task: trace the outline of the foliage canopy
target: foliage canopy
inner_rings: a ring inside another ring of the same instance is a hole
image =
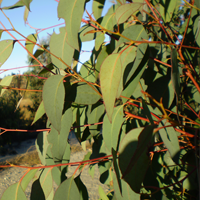
[[[101,199],[125,200],[130,199],[197,199],[199,186],[199,167],[200,109],[200,81],[199,77],[200,61],[199,57],[200,49],[200,6],[199,1],[186,2],[181,8],[179,0],[167,1],[143,0],[133,1],[117,0],[104,16],[101,15],[106,0],[92,0],[93,16],[85,10],[85,5],[89,0],[85,1],[81,0],[74,1],[60,0],[58,4],[58,17],[65,19],[65,26],[60,29],[60,33],[51,35],[49,46],[37,44],[37,33],[26,37],[27,41],[25,47],[34,62],[38,62],[44,69],[43,73],[50,71],[51,75],[45,82],[42,93],[42,100],[35,116],[34,122],[46,113],[48,118],[47,127],[49,131],[40,133],[36,141],[36,146],[41,162],[41,170],[31,167],[19,182],[9,187],[2,196],[2,200],[14,198],[22,200],[27,198],[24,192],[29,182],[33,180],[31,199],[52,199],[56,200],[65,199],[88,199],[88,192],[79,176],[75,177],[75,173],[70,177],[66,177],[70,158],[70,147],[67,140],[70,130],[74,130],[77,138],[85,150],[87,139],[92,143],[92,153],[86,161],[80,162],[77,166],[81,173],[81,165],[90,165],[89,171],[93,170],[96,164],[99,169],[101,182],[109,187],[110,191],[106,194],[103,189],[99,187],[99,194]],[[95,40],[95,45],[88,61],[82,64],[80,72],[76,70],[83,42]],[[14,40],[0,41],[0,61],[1,65],[9,57],[15,44]],[[42,63],[36,59],[44,52],[51,54],[51,63]],[[31,0],[26,0],[2,9],[12,9],[24,5],[28,11]],[[84,11],[88,13],[88,20],[82,19]],[[57,184],[58,188],[54,193],[53,180]],[[109,35],[109,41],[105,43],[105,35]],[[37,50],[33,52],[34,45],[40,46]],[[1,80],[2,87],[8,86]]]

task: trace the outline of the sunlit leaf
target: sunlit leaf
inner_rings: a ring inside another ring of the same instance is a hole
[[[3,194],[1,198],[1,200],[9,200],[7,199],[13,200],[11,199],[16,200],[27,200],[26,196],[20,184],[20,182],[18,182],[8,187],[7,189]]]
[[[7,76],[1,80],[0,85],[0,86],[5,87],[10,85],[12,81],[13,77],[14,76]],[[2,97],[3,94],[6,90],[7,89],[1,89],[0,93]]]
[[[178,163],[179,158],[180,148],[178,140],[177,134],[173,127],[166,127],[161,129],[160,128],[159,133],[161,138],[169,152],[172,159],[175,163]],[[165,123],[166,121],[167,120],[163,121],[165,124],[165,126],[170,125],[169,123]],[[161,123],[160,126],[163,126]]]
[[[118,89],[119,84],[120,84],[122,68],[120,56],[120,54],[111,54],[105,59],[101,66],[100,73],[100,82],[103,98],[108,118],[112,123],[112,116],[114,108],[115,100],[117,95]]]
[[[94,0],[92,6],[93,14],[96,20],[101,17],[101,16],[105,2],[105,0]]]
[[[2,66],[4,62],[8,59],[12,52],[14,45],[14,41],[12,40],[4,40],[0,41],[0,67]]]
[[[73,178],[74,178],[73,176],[69,178],[63,182],[61,184],[56,191],[54,196],[54,200],[72,200],[79,199],[80,195],[79,197],[79,191],[77,185],[76,186],[75,182]]]
[[[101,97],[97,92],[95,86],[89,86],[88,84],[84,83],[79,83],[77,84],[73,84],[71,88],[69,93],[67,94],[66,95],[66,101],[78,103],[76,104],[82,104],[86,105],[95,104]]]
[[[64,77],[60,75],[56,75],[49,77],[45,83],[43,89],[43,98],[44,106],[46,113],[55,129],[59,132],[60,132],[61,128],[61,121],[63,108],[64,104],[65,90],[63,82]]]
[[[70,46],[74,48],[75,49],[79,50],[78,37],[78,33],[80,28],[82,17],[84,10],[85,1],[81,0],[71,1],[60,0],[58,6],[58,16],[59,18],[63,18],[65,20],[66,28],[65,30],[67,34],[66,35],[66,40]]]
[[[25,176],[26,177],[23,177],[21,184],[21,186],[23,190],[24,191],[25,191],[29,183],[33,178],[35,174],[38,170],[39,169],[33,169],[29,171]]]
[[[5,31],[2,29],[0,29],[0,40],[2,35],[2,33]]]
[[[40,132],[37,137],[36,141],[35,142],[36,149],[38,153],[38,155],[42,164],[45,165],[46,165],[46,160],[45,160],[47,152],[48,147],[49,145],[49,141],[48,143],[47,137],[48,133],[46,132]]]
[[[33,54],[33,50],[36,42],[37,42],[37,34],[32,34],[28,35],[28,36],[26,40],[25,46],[28,51],[32,54]]]
[[[25,6],[29,9],[27,10],[30,10],[30,2],[31,4],[32,0],[19,0],[18,2],[11,6],[4,7],[1,9],[12,9],[20,7]]]
[[[139,10],[143,5],[144,4],[139,2],[136,2],[128,4],[123,4],[119,7],[117,8],[115,18],[116,16],[117,23],[120,24],[126,21],[131,15],[135,15],[138,10],[139,12]]]
[[[86,25],[82,27],[81,28],[79,31],[79,36],[82,42],[91,41],[91,40],[95,39],[95,33],[89,33],[87,32],[95,30],[95,28],[89,25]]]
[[[102,187],[99,185],[98,192],[99,190],[99,194],[101,198],[101,199],[105,200],[109,200],[109,199],[106,195]]]
[[[107,147],[110,152],[112,148],[115,150],[117,150],[117,146],[120,135],[119,137],[121,127],[124,120],[123,115],[124,117],[123,110],[123,106],[117,106],[119,107],[115,107],[114,110],[112,117],[112,123],[110,123],[110,120],[109,120],[107,115],[104,116],[103,123],[103,130],[102,132],[106,147]]]
[[[52,53],[63,60],[67,65],[66,65],[57,58],[55,56],[51,55],[52,63],[59,68],[64,69],[68,67],[68,66],[70,67],[72,63],[72,59],[74,54],[74,48],[71,47],[67,41],[67,35],[68,33],[64,27],[63,27],[59,29],[60,31],[60,33],[59,34],[53,33],[52,37],[51,35],[50,45],[50,49],[51,53]],[[68,7],[67,5],[66,8]]]

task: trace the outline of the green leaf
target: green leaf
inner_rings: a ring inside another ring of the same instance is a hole
[[[32,0],[19,0],[18,2],[11,6],[1,8],[4,9],[12,9],[24,6],[26,6],[30,12],[30,2],[31,4]]]
[[[33,50],[35,46],[35,44],[37,41],[37,34],[32,34],[28,35],[28,36],[26,40],[25,46],[28,51],[32,54],[33,54]]]
[[[149,166],[148,148],[152,145],[153,133],[154,125],[149,125],[151,126],[147,126],[144,128],[138,128],[134,129],[127,133],[127,135],[125,136],[120,144],[119,153],[119,166],[122,174],[122,178],[126,181],[135,192],[138,193],[140,192],[141,185],[143,181],[146,172]]]
[[[165,22],[170,22],[171,19],[174,13],[174,9],[175,9],[177,5],[177,1],[176,0],[172,2],[173,1],[167,0],[162,0],[161,2],[160,0],[160,5],[159,7],[161,16],[164,18]]]
[[[119,7],[117,8],[115,18],[116,16],[117,23],[120,24],[126,21],[131,15],[135,15],[138,10],[139,12],[139,10],[143,5],[143,3],[137,2],[133,2],[135,3],[123,4]]]
[[[49,70],[51,71],[52,70],[54,69],[54,67],[52,63],[50,63],[48,65],[45,66],[46,68],[42,68],[42,70],[38,73],[39,76],[49,72]],[[47,69],[49,69],[48,71]],[[48,68],[46,69],[46,68]]]
[[[79,200],[88,200],[88,194],[86,186],[84,185],[80,177],[80,173],[74,180],[78,188],[80,196]]]
[[[49,77],[45,83],[43,89],[43,97],[44,107],[47,115],[51,123],[58,132],[60,132],[61,128],[61,121],[63,108],[64,104],[65,90],[63,82],[64,77],[60,75],[56,75]]]
[[[11,82],[12,82],[13,76],[7,76],[3,78],[0,83],[0,86],[4,87],[9,86],[10,86]],[[1,97],[3,94],[6,90],[7,89],[3,89],[0,91]]]
[[[0,67],[2,66],[4,62],[8,59],[12,52],[14,45],[14,41],[12,40],[4,40],[0,41]]]
[[[38,178],[39,178],[39,181],[42,189],[44,193],[45,199],[47,199],[47,198],[53,189],[53,183],[52,176],[51,172],[52,168],[47,168],[43,169],[41,173]]]
[[[79,197],[79,191],[77,186],[74,181],[73,176],[72,177],[68,179],[61,183],[61,184],[56,191],[54,196],[54,200],[72,200],[79,199],[80,195]]]
[[[98,192],[99,190],[99,194],[102,200],[109,200],[109,199],[105,193],[102,187],[99,185]]]
[[[147,106],[145,101],[142,99],[142,105],[145,113],[149,120],[152,126],[153,124],[154,126],[154,123],[150,112]]]
[[[132,199],[136,200],[140,200],[140,194],[135,193],[126,182],[122,179],[120,179],[121,187],[121,189],[123,193],[122,195],[120,192],[116,177],[114,174],[113,180],[113,184],[115,193],[114,193],[116,197],[117,200],[132,200]]]
[[[1,198],[1,200],[27,200],[26,196],[20,184],[20,182],[18,182],[8,187],[7,189],[3,194]]]
[[[63,163],[68,163],[70,159],[70,148],[67,148],[68,145],[69,147],[68,140],[67,142],[71,126],[73,117],[71,108],[70,108],[66,110],[62,117],[61,124],[61,130],[59,134],[52,126],[50,133],[48,135],[48,141],[50,145],[51,143],[51,150],[54,162],[57,163],[61,163],[63,160],[67,161]],[[65,155],[65,159],[63,159],[63,157],[65,153],[66,149],[68,153],[68,155],[69,156]]]
[[[66,94],[66,101],[74,102],[78,104],[88,105],[93,104],[94,104],[102,97],[96,92],[97,90],[94,85],[93,87],[91,84],[91,88],[88,84],[84,83],[75,83],[77,84],[73,84],[71,88],[69,93]]]
[[[194,25],[193,31],[195,38],[195,40],[199,47],[200,45],[200,16],[198,16],[195,20],[194,24],[193,27]]]
[[[100,66],[101,66],[103,62],[110,53],[111,55],[111,48],[110,50],[109,45],[105,45],[107,46],[102,46],[102,48],[97,58],[97,60],[95,68],[95,77],[97,81],[99,74],[100,70]]]
[[[119,84],[120,84],[122,68],[120,56],[120,54],[111,54],[105,59],[101,66],[100,73],[100,82],[102,93],[103,99],[108,117],[108,118],[112,124],[112,116],[114,108],[115,100],[117,95],[118,89]]]
[[[97,34],[93,33],[87,33],[90,31],[94,31],[95,29],[95,28],[89,25],[86,25],[82,27],[81,28],[79,31],[79,36],[81,40],[81,42],[91,41],[91,40],[95,39],[95,35]]]
[[[68,136],[72,125],[73,116],[72,109],[70,108],[68,108],[64,113],[61,120],[61,129],[59,137],[59,151],[60,155],[62,155],[63,156],[66,150],[66,145],[69,145],[67,141],[68,140]]]
[[[180,75],[178,66],[177,55],[177,51],[176,49],[172,49],[171,54],[172,65],[171,74],[172,83],[176,96],[178,102],[180,90]]]
[[[82,79],[83,77],[85,81],[86,79],[86,81],[94,83],[95,81],[95,74],[93,69],[92,68],[92,64],[88,61],[86,61],[81,67],[80,72]]]
[[[36,149],[38,153],[38,155],[42,164],[45,165],[46,165],[46,158],[45,160],[47,152],[47,151],[49,144],[47,139],[48,133],[49,132],[40,132],[37,137],[36,142],[35,140]]]
[[[42,117],[45,113],[44,104],[42,100],[35,114],[34,120],[33,121],[31,125],[32,125]]]
[[[178,140],[177,134],[173,127],[166,127],[159,130],[159,133],[161,138],[169,152],[172,159],[175,163],[179,163],[179,158],[180,148]],[[164,125],[166,126],[171,125],[170,123],[165,123],[168,121],[166,120],[163,121]],[[160,127],[164,126],[163,125],[163,124],[160,124]]]
[[[24,23],[26,24],[29,12],[29,10],[26,6],[25,8],[24,15]]]
[[[33,169],[29,171],[25,176],[25,178],[24,176],[21,182],[21,186],[23,190],[24,191],[25,191],[29,183],[33,178],[35,175],[35,173],[39,170],[37,169]]]
[[[95,40],[95,50],[98,51],[104,42],[105,38],[105,37],[104,33],[100,32],[99,33],[98,31],[97,36]]]
[[[70,46],[74,48],[75,49],[79,50],[78,35],[84,10],[85,1],[81,0],[71,1],[60,0],[58,6],[58,16],[59,18],[63,18],[65,20],[66,28],[66,40]]]
[[[110,123],[110,120],[109,120],[107,115],[104,116],[103,123],[103,131],[102,131],[104,142],[105,140],[105,144],[108,150],[111,152],[112,148],[116,151],[120,136],[119,137],[121,127],[124,120],[123,105],[121,106],[115,107],[114,110],[112,118],[112,123]]]
[[[50,40],[50,49],[51,53],[62,59],[68,66],[62,63],[59,59],[52,55],[51,54],[52,63],[59,68],[64,69],[65,69],[69,66],[70,68],[71,66],[74,53],[74,48],[70,46],[67,40],[68,31],[67,33],[65,27],[63,27],[59,29],[60,31],[60,33],[59,34],[53,33]],[[68,6],[66,6],[64,7],[68,8]]]
[[[0,40],[2,35],[2,33],[5,31],[2,29],[0,29]]]
[[[98,106],[94,109],[92,111],[88,116],[88,124],[93,124],[99,122],[105,111],[105,108],[103,104],[102,104]],[[91,125],[90,127],[89,125],[89,130],[92,135],[93,136],[97,135],[99,133],[98,126],[99,125]]]
[[[105,2],[105,0],[94,0],[92,6],[92,8],[93,14],[96,20],[101,17],[101,16]]]

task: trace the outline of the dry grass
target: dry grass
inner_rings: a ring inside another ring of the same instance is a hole
[[[36,150],[29,152],[28,151],[24,154],[15,156],[15,158],[8,160],[10,161],[0,162],[0,165],[5,165],[10,164],[17,165],[34,166],[40,164],[41,164],[40,161],[38,154]],[[71,153],[73,153],[83,151],[82,147],[79,145],[74,145],[72,146],[71,147]],[[88,148],[86,149],[91,149],[92,145],[88,143],[86,147]],[[10,168],[6,168],[4,169],[8,169]]]

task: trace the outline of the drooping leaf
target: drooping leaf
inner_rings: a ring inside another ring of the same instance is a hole
[[[145,101],[142,99],[142,105],[145,113],[149,120],[152,126],[154,124],[151,114],[147,106]]]
[[[64,104],[65,90],[63,82],[64,77],[60,75],[56,75],[49,77],[45,83],[43,89],[43,97],[44,107],[47,115],[51,123],[58,132],[60,132],[61,128],[61,121],[63,108]]]
[[[72,122],[73,117],[71,108],[70,108],[66,110],[62,117],[61,124],[61,129],[60,133],[57,131],[52,127],[50,132],[48,135],[48,141],[50,145],[51,143],[51,150],[54,162],[57,163],[61,163],[64,159],[66,162],[64,163],[68,163],[70,159],[70,155],[69,155],[63,159],[64,154],[66,153],[64,152],[70,148],[67,148],[68,145],[69,147],[68,141],[68,137],[70,130]],[[71,151],[67,152],[70,153],[70,152]]]
[[[10,9],[12,9],[20,7],[25,6],[29,9],[27,10],[30,10],[30,3],[33,1],[31,0],[19,0],[18,2],[11,6],[4,7],[1,9],[7,9],[5,10]]]
[[[43,101],[42,101],[39,106],[35,114],[34,121],[33,119],[32,125],[38,120],[45,114],[44,104]]]
[[[109,200],[109,199],[105,193],[102,187],[99,185],[98,192],[99,190],[99,194],[101,198],[101,199],[105,200]]]
[[[26,7],[25,6],[24,15],[24,23],[26,24],[29,13],[29,9]]]
[[[99,122],[100,118],[101,118],[105,111],[105,108],[103,104],[102,104],[98,106],[94,109],[92,111],[88,116],[88,122],[89,124],[93,124]],[[90,127],[89,125],[89,130],[92,135],[93,136],[97,135],[99,133],[98,129],[98,125],[91,125]]]
[[[117,23],[120,24],[126,21],[131,15],[135,15],[138,10],[143,6],[143,3],[139,2],[136,2],[128,4],[123,4],[119,7],[117,8],[115,18],[116,16]]]
[[[1,200],[9,200],[7,199],[13,200],[11,199],[16,200],[27,200],[26,196],[20,184],[20,182],[18,182],[8,187],[7,189],[3,194],[1,198]]]
[[[50,63],[49,64],[45,66],[46,68],[44,68],[38,73],[39,76],[44,74],[50,71],[49,70],[52,71],[54,69],[54,67],[52,63]],[[48,70],[48,69],[50,69]]]
[[[139,193],[147,168],[148,170],[149,164],[148,166],[149,161],[148,154],[148,149],[151,144],[152,146],[153,132],[154,126],[150,125],[151,126],[147,126],[144,128],[137,128],[130,131],[124,138],[120,144],[119,153],[119,166],[122,174],[122,178],[126,181],[135,192]]]
[[[88,200],[88,194],[86,186],[84,185],[80,177],[80,175],[78,175],[74,180],[76,184],[76,185],[78,188],[80,196],[79,200]]]
[[[105,0],[94,0],[92,6],[93,14],[96,20],[101,17],[101,16],[105,2]]]
[[[135,193],[128,184],[129,183],[127,183],[122,179],[120,179],[121,187],[121,189],[123,193],[121,195],[117,181],[117,179],[115,175],[114,174],[113,180],[113,184],[115,193],[114,193],[116,197],[117,200],[132,200],[132,199],[136,200],[140,200],[140,194]]]
[[[165,21],[165,22],[169,22],[171,19],[173,15],[174,11],[174,9],[175,9],[177,5],[177,1],[176,0],[172,2],[172,1],[167,0],[164,0],[160,1],[160,13],[162,17],[163,15],[163,17]]]
[[[11,54],[14,46],[14,41],[12,40],[4,40],[0,41],[0,68],[3,64],[8,58]]]
[[[112,117],[112,123],[110,123],[110,120],[109,120],[107,115],[104,116],[103,123],[103,131],[102,131],[104,142],[105,140],[105,144],[109,151],[111,152],[112,148],[116,151],[117,149],[117,145],[119,141],[118,141],[120,137],[119,136],[121,127],[124,120],[123,115],[124,117],[123,110],[123,104],[122,106],[118,106],[114,108],[113,116]]]
[[[100,32],[98,32],[95,40],[95,50],[98,51],[104,42],[105,38],[105,37],[104,33]]]
[[[94,84],[95,80],[95,74],[93,69],[92,68],[92,64],[88,61],[86,62],[81,66],[80,73],[82,78],[85,78],[83,79],[89,82],[93,82]]]
[[[35,173],[39,170],[37,169],[33,169],[29,171],[25,176],[25,178],[24,176],[21,182],[21,186],[23,190],[24,191],[25,191],[29,183],[33,178],[35,175]]]
[[[111,54],[105,59],[101,66],[100,73],[100,82],[102,93],[103,99],[108,117],[111,123],[112,121],[112,116],[114,108],[115,100],[117,95],[118,89],[119,84],[120,84],[122,68],[120,56],[120,54]]]
[[[200,45],[200,16],[199,16],[195,19],[193,31],[195,36],[195,40],[199,47]]]
[[[46,132],[40,132],[37,137],[36,142],[35,140],[36,149],[38,153],[38,155],[42,164],[45,165],[46,165],[46,159],[45,161],[46,157],[47,151],[49,144],[47,138],[48,133]]]
[[[26,40],[25,46],[28,51],[32,54],[33,54],[33,50],[36,42],[37,42],[37,34],[32,34],[28,35],[28,36]]]
[[[80,195],[79,197],[79,191],[77,186],[74,180],[74,177],[73,176],[69,178],[63,182],[61,184],[56,191],[54,196],[54,200],[72,200],[79,199]]]
[[[5,31],[2,29],[0,29],[0,40],[2,35],[2,33]]]
[[[1,86],[3,87],[8,86],[11,84],[13,77],[14,76],[7,76],[1,80],[0,85]],[[0,91],[1,97],[3,94],[6,90],[7,89],[5,89],[1,89]]]
[[[95,75],[96,81],[98,77],[100,72],[100,67],[103,62],[110,53],[111,55],[111,48],[110,50],[109,45],[105,45],[107,46],[102,46],[102,48],[97,58],[97,61],[95,67]]]
[[[59,34],[53,33],[50,40],[50,49],[51,53],[52,53],[63,60],[68,66],[63,63],[57,58],[55,56],[51,55],[52,63],[59,68],[64,69],[68,67],[69,66],[70,68],[71,66],[74,53],[74,48],[71,46],[69,44],[67,40],[68,34],[70,33],[66,32],[66,31],[65,27],[63,27],[59,29],[60,33]],[[68,5],[64,7],[68,8]]]
[[[52,176],[51,172],[52,168],[46,168],[42,170],[41,173],[38,178],[39,178],[39,181],[45,197],[46,200],[47,198],[50,194],[53,189],[53,183]]]
[[[172,83],[176,96],[176,97],[178,101],[180,90],[180,75],[178,66],[177,55],[177,51],[176,49],[172,49],[171,56],[172,64],[171,75]]]
[[[172,159],[175,163],[178,163],[179,161],[180,146],[179,145],[177,134],[173,127],[166,127],[161,129],[160,128],[159,133],[161,138],[169,152]],[[166,120],[165,120],[162,122],[166,125],[164,126],[170,125],[170,123],[166,123]],[[161,123],[160,126],[163,126]]]
[[[69,93],[66,94],[66,101],[74,102],[78,104],[82,104],[86,105],[95,104],[101,97],[97,92],[97,88],[96,90],[95,86],[89,85],[85,83],[76,83],[78,84],[73,84],[69,92]]]
[[[66,40],[70,46],[74,48],[75,49],[79,50],[78,35],[79,30],[80,28],[82,17],[84,10],[85,1],[81,0],[71,1],[60,0],[58,6],[58,16],[59,18],[63,18],[65,20],[66,28]]]
[[[95,28],[89,25],[86,25],[82,27],[81,28],[79,31],[79,36],[82,42],[90,41],[94,39],[95,39],[95,33],[87,33],[90,31],[94,31],[95,29]]]

